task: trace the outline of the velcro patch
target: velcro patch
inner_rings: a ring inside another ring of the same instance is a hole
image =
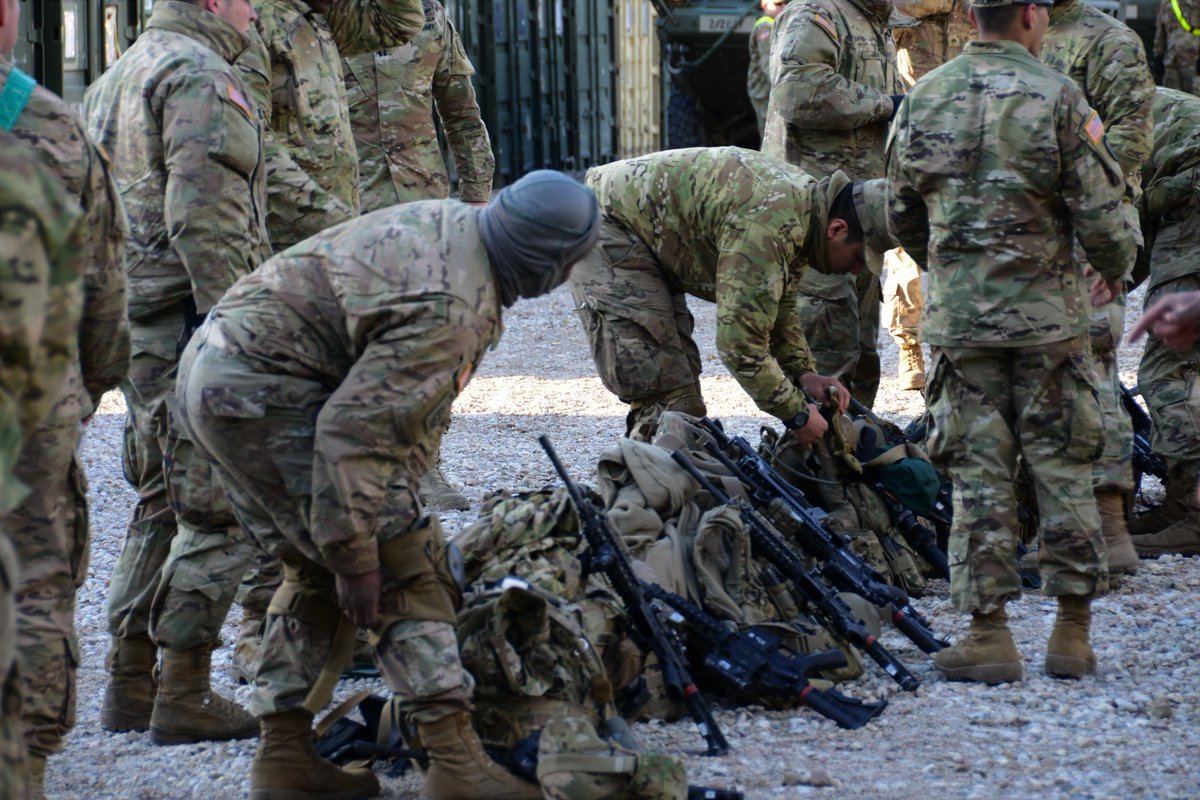
[[[836,29],[833,23],[820,14],[813,14],[813,21],[820,26],[837,42],[839,39]]]
[[[1097,112],[1093,111],[1084,127],[1085,132],[1094,144],[1099,144],[1104,135],[1104,126]]]

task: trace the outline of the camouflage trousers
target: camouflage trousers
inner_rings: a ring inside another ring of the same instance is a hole
[[[1197,74],[1197,59],[1194,52],[1187,54],[1191,56],[1190,63],[1185,59],[1183,65],[1168,62],[1165,66],[1162,86],[1193,94],[1200,94],[1200,78]]]
[[[138,499],[109,588],[109,631],[118,638],[152,636],[158,645],[182,651],[214,643],[242,578],[260,555],[254,543],[241,532],[222,492],[213,480],[208,463],[197,454],[191,443],[170,430],[177,366],[175,353],[183,322],[183,313],[169,312],[133,325],[134,352],[128,377],[121,386],[127,405],[124,454],[126,480],[138,491]],[[261,596],[278,584],[278,568],[272,563],[268,569],[252,571],[246,582]]]
[[[923,296],[919,266],[902,249],[898,248],[883,255],[886,275],[882,293],[884,309],[883,319],[891,336],[900,348],[919,347],[918,329],[923,303]]]
[[[1126,297],[1122,296],[1116,300],[1093,311],[1089,335],[1091,348],[1099,381],[1099,395],[1104,429],[1104,444],[1102,452],[1093,466],[1093,480],[1096,491],[1132,492],[1134,488],[1132,467],[1133,433],[1131,420],[1121,405],[1118,348],[1124,329]]]
[[[1153,421],[1152,445],[1155,452],[1172,462],[1200,460],[1200,349],[1194,348],[1181,354],[1165,346],[1155,336],[1148,336],[1138,371],[1138,385]],[[1193,274],[1156,286],[1146,294],[1144,303],[1147,308],[1169,294],[1200,290],[1200,274]]]
[[[672,289],[655,256],[638,238],[609,222],[602,223],[599,243],[571,270],[570,283],[576,307],[588,338],[596,368],[605,387],[625,403],[640,405],[685,390],[700,394],[701,359],[693,337],[694,320],[686,304],[686,295]]]
[[[954,484],[953,521],[949,546],[952,600],[959,610],[989,613],[1021,593],[1015,555],[1019,524],[1014,487],[1020,458],[1027,464],[1039,508],[1040,560],[1044,592],[1050,596],[1095,596],[1107,586],[1107,561],[1091,479],[1091,464],[1104,445],[1095,371],[1083,336],[1071,340],[1028,348],[934,348],[926,392],[931,418],[929,456],[950,474]]]
[[[340,670],[334,643],[349,622],[337,604],[334,574],[326,567],[309,529],[316,419],[330,391],[323,383],[258,373],[238,357],[200,341],[186,351],[181,366],[179,426],[211,463],[244,529],[284,564],[284,580],[271,600],[263,635],[263,652],[249,709],[258,716],[306,707],[316,711],[329,700],[316,688],[323,671]],[[473,685],[459,658],[452,609],[447,619],[424,618],[419,607],[409,602],[412,581],[400,581],[384,567],[380,624],[371,633],[377,663],[390,689],[402,699],[402,706],[419,720],[424,713],[432,719],[469,708]],[[419,526],[420,510],[415,488],[437,441],[418,443],[409,481],[396,481],[405,488],[381,510],[380,556],[392,540],[412,536]]]
[[[26,796],[26,746],[22,722],[22,694],[17,663],[17,635],[15,603],[15,592],[19,575],[16,556],[4,531],[0,528],[0,798],[22,798]]]
[[[873,405],[880,381],[880,362],[877,346],[880,323],[880,282],[878,276],[867,272],[858,276],[823,275],[810,269],[800,281],[799,311],[806,338],[815,360],[817,373],[839,379],[849,387],[854,397],[868,407]],[[846,336],[846,330],[857,330],[857,337]]]

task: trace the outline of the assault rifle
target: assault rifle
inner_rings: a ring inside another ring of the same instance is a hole
[[[758,626],[739,630],[709,614],[692,601],[653,584],[642,583],[646,594],[668,606],[687,624],[689,631],[706,644],[703,663],[706,670],[735,694],[756,696],[797,697],[806,705],[845,729],[860,729],[886,708],[887,702],[865,703],[832,690],[823,691],[816,688],[807,680],[810,674],[818,671],[845,667],[845,656],[836,649],[802,656],[785,647],[778,636]]]
[[[753,506],[766,512],[777,527],[782,523],[799,547],[817,561],[821,575],[840,590],[858,594],[876,607],[890,607],[892,623],[925,653],[934,653],[949,645],[936,636],[923,616],[911,606],[908,596],[900,589],[892,585],[851,550],[845,537],[826,528],[821,521],[822,512],[810,503],[801,492],[781,477],[753,448],[743,437],[728,437],[719,424],[706,417],[700,423],[716,440],[717,444],[708,443],[705,449],[735,475],[746,488]],[[733,450],[737,459],[729,457],[724,450]]]
[[[636,637],[644,652],[654,652],[659,662],[665,687],[672,699],[684,704],[708,744],[707,755],[719,755],[729,751],[729,745],[717,724],[708,705],[689,674],[684,658],[675,642],[645,596],[620,539],[612,531],[603,512],[587,499],[566,471],[548,437],[541,435],[537,439],[567,489],[578,515],[582,531],[588,544],[590,568],[602,570],[622,601]]]
[[[844,600],[817,575],[807,569],[802,560],[787,544],[783,536],[750,504],[736,502],[700,472],[682,450],[675,450],[671,457],[707,492],[720,504],[728,505],[738,510],[755,550],[780,571],[804,600],[822,625],[868,655],[905,690],[915,690],[919,682],[867,629],[864,623],[856,617]]]
[[[1122,404],[1131,419],[1133,430],[1133,454],[1132,463],[1134,472],[1136,491],[1140,491],[1142,476],[1147,473],[1166,483],[1168,466],[1164,458],[1154,452],[1151,445],[1152,427],[1151,418],[1138,402],[1133,391],[1122,384],[1120,388]]]

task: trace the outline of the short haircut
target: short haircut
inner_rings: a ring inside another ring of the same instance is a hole
[[[1003,33],[1011,29],[1016,22],[1026,4],[1013,4],[1000,6],[977,6],[973,9],[980,33]]]
[[[854,183],[850,183],[841,189],[835,198],[829,213],[829,220],[842,219],[848,226],[847,244],[856,244],[864,241],[864,232],[855,207],[853,196]]]

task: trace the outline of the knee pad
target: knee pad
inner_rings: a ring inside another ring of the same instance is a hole
[[[380,564],[385,574],[385,589],[381,604],[381,620],[369,637],[372,645],[377,645],[382,634],[392,624],[401,620],[428,620],[455,623],[457,609],[461,606],[464,577],[461,555],[455,545],[446,542],[440,523],[435,516],[423,518],[417,527],[378,545]]]

